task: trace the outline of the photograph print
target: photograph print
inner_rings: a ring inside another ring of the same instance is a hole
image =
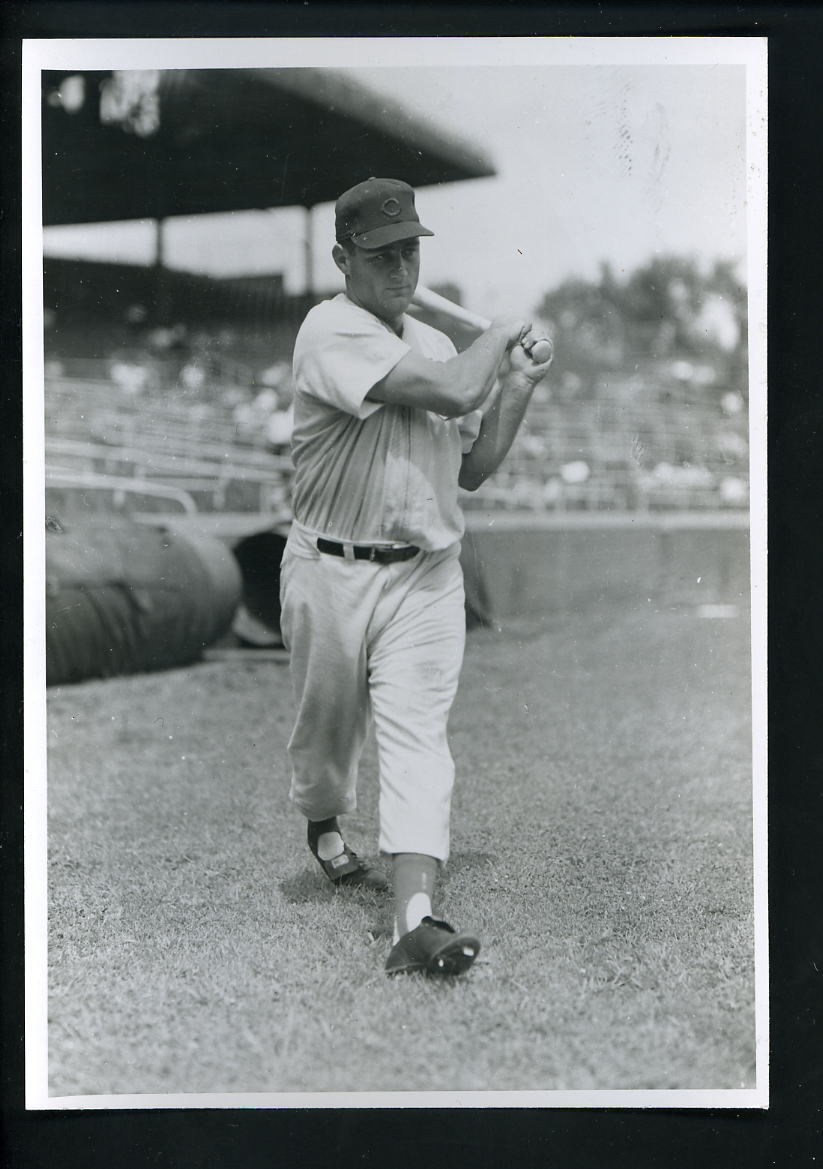
[[[25,223],[27,1108],[37,1109],[207,1107],[562,1107],[761,1108],[768,1107],[765,826],[765,42],[756,38],[540,38],[34,41],[24,43]]]

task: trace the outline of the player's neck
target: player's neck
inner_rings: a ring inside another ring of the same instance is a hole
[[[368,312],[377,319],[398,336],[402,338],[404,327],[404,314],[390,318],[385,317],[378,313],[372,308],[360,301],[356,295],[347,286],[346,291],[346,295],[351,302]]]

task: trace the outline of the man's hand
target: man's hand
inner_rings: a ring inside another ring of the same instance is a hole
[[[551,356],[541,362],[535,361],[518,339],[500,361],[497,390],[490,398],[488,407],[484,411],[479,433],[470,451],[463,456],[459,479],[460,487],[473,492],[495,471],[509,450],[527,409],[536,385],[545,375],[551,364]],[[503,339],[502,333],[498,335],[500,343]]]
[[[534,386],[543,379],[552,363],[553,353],[543,362],[535,361],[531,355],[518,343],[509,351],[508,360],[510,371],[524,377]]]
[[[509,352],[526,336],[531,328],[531,323],[519,317],[502,317],[493,319],[488,331],[496,331],[506,338],[506,347]]]

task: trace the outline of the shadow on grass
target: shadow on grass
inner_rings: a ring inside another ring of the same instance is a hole
[[[307,904],[327,904],[339,897],[367,906],[385,905],[386,895],[363,889],[346,887],[336,888],[318,872],[308,866],[296,874],[279,881],[278,888],[287,902],[294,905]]]
[[[391,899],[385,895],[362,889],[348,888],[336,888],[310,868],[305,868],[298,873],[279,882],[278,887],[285,901],[292,905],[313,905],[319,907],[331,906],[335,901],[367,911],[369,920],[364,932],[372,945],[379,940],[391,940],[392,934]]]
[[[294,875],[283,879],[277,884],[286,902],[296,905],[311,903],[327,903],[334,897],[336,890],[327,882],[323,883],[308,867]]]
[[[284,878],[278,883],[278,887],[285,900],[292,905],[311,904],[327,904],[336,897],[344,897],[365,905],[383,905],[386,901],[386,895],[374,893],[363,889],[335,888],[309,865],[295,874]],[[443,884],[448,884],[449,879],[496,862],[495,854],[478,850],[467,850],[452,854],[443,873]]]
[[[278,887],[284,898],[289,904],[324,904],[339,896],[354,899],[363,904],[382,904],[386,898],[386,894],[376,894],[362,889],[336,888],[311,866],[307,866],[299,872],[280,881]],[[443,879],[445,884],[451,878],[494,863],[497,859],[496,854],[478,850],[453,852],[443,872]]]

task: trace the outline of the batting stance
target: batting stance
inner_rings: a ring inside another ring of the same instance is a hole
[[[447,336],[405,314],[419,279],[420,237],[434,235],[419,222],[412,188],[400,180],[371,178],[342,194],[337,202],[334,260],[345,279],[345,292],[312,308],[300,329],[294,349],[293,521],[281,569],[281,628],[289,653],[297,716],[288,747],[292,800],[308,821],[308,847],[332,882],[381,892],[388,889],[383,875],[363,862],[343,839],[338,817],[355,809],[358,764],[369,727],[373,720],[379,763],[379,850],[393,859],[394,939],[385,970],[451,975],[468,969],[480,949],[479,939],[433,917],[432,900],[436,874],[449,855],[450,803],[455,771],[447,740],[447,723],[463,658],[465,631],[464,589],[459,554],[464,522],[458,502],[458,485],[473,491],[497,468],[512,443],[534,389],[551,362],[534,362],[522,346],[530,326],[519,318],[497,319],[459,356]]]

